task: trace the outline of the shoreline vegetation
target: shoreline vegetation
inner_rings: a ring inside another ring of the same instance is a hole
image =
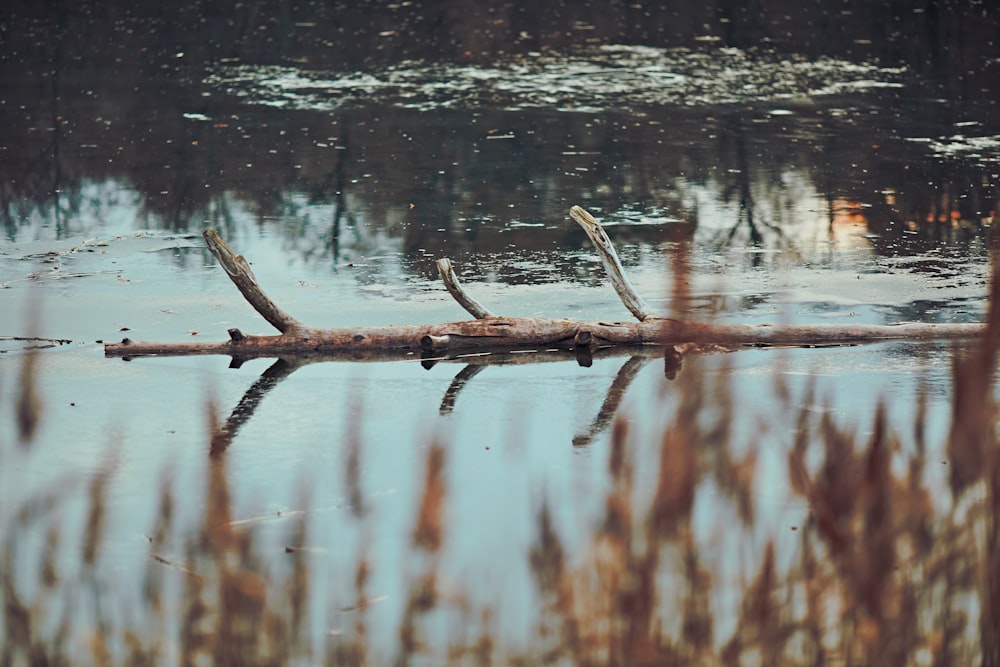
[[[725,377],[705,372],[697,356],[676,377],[678,398],[652,442],[642,442],[626,415],[612,418],[602,511],[572,551],[551,505],[541,500],[534,509],[532,546],[510,558],[525,558],[534,617],[502,618],[502,608],[474,602],[448,567],[444,548],[449,539],[449,446],[445,438],[426,442],[412,524],[400,541],[409,550],[403,588],[389,593],[403,602],[398,625],[390,636],[375,633],[370,610],[382,593],[371,590],[375,564],[364,537],[352,564],[332,591],[317,585],[324,575],[310,555],[310,511],[289,512],[281,553],[259,538],[260,523],[235,518],[224,444],[231,436],[210,400],[205,407],[212,461],[206,472],[201,517],[180,517],[177,491],[163,483],[144,561],[135,563],[142,585],[105,590],[98,575],[109,514],[105,496],[111,468],[77,485],[22,499],[0,511],[1,664],[480,664],[680,665],[761,663],[791,665],[1000,664],[1000,472],[994,384],[1000,333],[1000,275],[994,253],[989,317],[979,342],[953,348],[952,422],[944,443],[926,442],[926,394],[918,394],[914,424],[897,423],[884,403],[872,407],[872,432],[863,435],[832,410],[813,410],[822,389],[815,381],[798,396],[776,374],[770,390],[787,423],[765,435],[784,434],[785,467],[794,496],[809,508],[801,526],[768,526],[753,503],[760,442],[748,450],[734,447],[739,400]],[[725,530],[753,536],[762,547],[733,577],[695,540],[694,498],[709,484],[731,504],[740,520]],[[37,383],[39,350],[24,351],[16,395],[4,392],[2,409],[18,423],[17,442],[0,442],[0,464],[31,456],[34,436],[46,416]],[[360,476],[366,448],[356,428],[346,429],[343,473],[359,535],[370,535],[372,518]],[[85,495],[85,521],[79,541],[65,538],[60,518],[69,496]],[[930,452],[945,452],[950,473],[945,496],[926,479]],[[508,641],[500,628],[521,625],[524,641]],[[641,469],[652,470],[652,490],[641,493]],[[333,609],[349,620],[331,629]],[[916,448],[899,444],[911,432]],[[792,558],[781,557],[792,539]],[[167,547],[185,544],[180,556]]]

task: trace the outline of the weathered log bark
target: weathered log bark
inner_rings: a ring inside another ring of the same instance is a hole
[[[436,261],[439,274],[446,288],[454,299],[468,312],[476,318],[481,319],[496,317],[494,314],[465,292],[461,286],[453,269],[450,259],[443,258]]]
[[[570,215],[585,232],[599,254],[606,272],[613,286],[626,307],[640,322],[656,317],[650,308],[638,294],[625,273],[612,242],[604,230],[593,216],[580,206],[573,206],[570,210]]]
[[[367,328],[310,329],[282,335],[243,335],[236,330],[230,341],[213,343],[206,342],[156,343],[127,340],[104,345],[107,356],[223,354],[243,358],[305,354],[370,356],[374,353],[391,356],[414,352],[437,353],[476,350],[505,350],[541,347],[572,349],[580,346],[591,347],[646,344],[667,345],[689,342],[733,346],[785,346],[848,345],[884,340],[955,339],[979,336],[980,325],[962,324],[838,325],[834,324],[802,325],[767,325],[714,324],[657,318],[639,322],[588,322],[534,318],[495,318],[441,324],[392,326]]]
[[[247,300],[263,318],[283,334],[293,334],[309,329],[292,316],[286,313],[269,298],[260,287],[247,261],[240,255],[235,255],[214,229],[208,229],[203,234],[208,248],[220,263],[232,281]],[[231,329],[230,338],[235,338]]]
[[[526,317],[501,317],[493,314],[464,291],[447,259],[438,261],[438,269],[449,292],[476,319],[451,323],[376,327],[316,328],[306,326],[277,306],[262,290],[245,259],[233,253],[213,228],[203,233],[208,247],[245,298],[270,323],[280,331],[281,335],[246,335],[237,329],[229,329],[230,340],[222,342],[149,343],[127,339],[105,345],[106,356],[130,357],[156,355],[225,354],[238,359],[319,355],[329,358],[362,359],[451,354],[474,350],[507,351],[522,349],[563,349],[583,351],[609,346],[694,344],[732,346],[783,346],[848,345],[883,340],[955,339],[977,337],[984,331],[981,324],[908,323],[895,325],[837,324],[801,325],[707,323],[658,317],[639,296],[625,274],[610,239],[592,215],[576,205],[569,212],[592,240],[619,296],[639,322],[596,322]]]

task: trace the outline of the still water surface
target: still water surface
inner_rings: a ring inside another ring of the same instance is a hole
[[[741,322],[981,322],[986,308],[985,231],[996,215],[998,126],[993,106],[972,100],[957,106],[930,93],[906,67],[726,49],[671,49],[607,44],[582,50],[528,52],[483,65],[409,61],[373,71],[342,71],[225,60],[164,76],[161,94],[134,95],[126,87],[57,70],[16,81],[2,107],[15,174],[5,185],[0,266],[2,333],[72,339],[39,357],[44,425],[32,450],[12,452],[0,472],[3,507],[58,480],[88,478],[110,462],[114,534],[107,541],[109,564],[126,568],[144,553],[164,465],[185,502],[198,506],[207,457],[206,399],[224,420],[273,361],[257,360],[232,369],[225,358],[105,360],[99,340],[222,340],[228,327],[263,333],[268,327],[242,300],[202,245],[199,232],[212,225],[247,259],[270,296],[300,320],[318,326],[401,324],[465,319],[435,278],[434,259],[450,256],[470,292],[497,313],[595,319],[626,317],[587,242],[566,215],[573,203],[590,208],[606,225],[639,292],[664,313]],[[524,576],[534,506],[547,497],[573,540],[600,510],[609,437],[605,397],[629,356],[580,365],[574,361],[486,365],[454,393],[462,362],[329,362],[306,365],[273,386],[238,430],[226,453],[238,517],[254,518],[305,507],[315,514],[313,541],[333,568],[354,558],[360,537],[348,513],[343,467],[345,435],[356,425],[363,439],[362,482],[375,511],[376,584],[386,624],[400,613],[407,544],[426,447],[435,439],[449,443],[450,554],[456,580],[488,583],[472,593],[485,596]],[[907,425],[919,390],[929,392],[929,443],[940,442],[948,423],[950,349],[944,345],[891,343],[855,348],[738,351],[689,361],[730,382],[737,401],[737,444],[760,448],[759,535],[801,523],[805,508],[789,494],[781,465],[792,440],[771,397],[777,380],[787,381],[795,403],[815,381],[815,410],[831,410],[865,434],[880,398]],[[661,359],[650,359],[636,373],[617,410],[641,434],[653,434],[678,397]],[[732,509],[706,487],[699,492],[698,540],[718,546],[718,525]],[[13,395],[24,345],[7,342],[0,363],[1,395]],[[531,602],[514,587],[499,602],[517,612]],[[675,298],[677,280],[688,281],[689,297]],[[13,425],[4,421],[3,439],[14,442]],[[902,448],[913,447],[913,433],[902,433]]]

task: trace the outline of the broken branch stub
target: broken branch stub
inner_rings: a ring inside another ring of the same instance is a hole
[[[247,335],[237,329],[230,329],[228,342],[147,343],[128,339],[104,345],[106,356],[130,357],[152,355],[228,354],[239,359],[317,355],[328,358],[363,359],[404,357],[416,354],[438,354],[469,350],[500,352],[529,349],[575,349],[580,353],[607,346],[670,345],[685,343],[731,346],[779,346],[847,345],[883,340],[969,339],[983,334],[982,324],[810,325],[732,324],[706,323],[657,317],[640,296],[626,275],[609,237],[592,214],[575,205],[569,214],[582,227],[595,246],[617,294],[639,322],[594,322],[560,319],[497,316],[465,292],[446,258],[436,264],[446,287],[455,300],[477,319],[443,324],[326,328],[307,327],[275,304],[262,290],[245,259],[233,253],[213,228],[203,234],[208,247],[245,298],[281,335]]]

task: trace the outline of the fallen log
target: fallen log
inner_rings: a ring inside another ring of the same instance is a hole
[[[275,335],[247,335],[237,329],[229,329],[229,341],[164,343],[134,341],[125,337],[120,343],[105,343],[105,356],[116,357],[222,354],[241,360],[263,357],[317,356],[358,360],[458,354],[470,351],[507,352],[524,349],[550,349],[573,350],[579,355],[602,347],[647,345],[670,346],[679,344],[730,347],[848,345],[887,340],[923,340],[975,338],[985,330],[982,324],[951,323],[851,324],[823,324],[807,325],[710,323],[658,317],[636,292],[626,275],[609,237],[593,216],[577,205],[569,213],[592,240],[618,296],[638,321],[616,322],[497,316],[475,300],[461,286],[448,259],[438,260],[437,267],[448,292],[476,319],[449,323],[371,327],[315,328],[303,324],[280,308],[264,293],[243,256],[235,255],[213,228],[203,232],[208,247],[249,304],[281,334]]]

